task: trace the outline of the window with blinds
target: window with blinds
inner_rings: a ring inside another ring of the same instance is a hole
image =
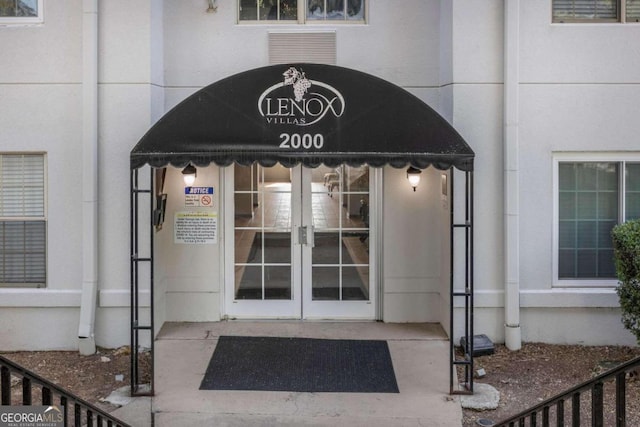
[[[626,0],[625,5],[625,17],[627,22],[640,22],[640,0]]]
[[[45,203],[45,159],[43,154],[0,154],[0,285],[5,287],[30,286],[38,287],[46,285],[46,226]]]
[[[552,4],[553,22],[563,23],[564,22],[640,22],[640,0],[553,0]]]
[[[640,218],[640,163],[624,162],[560,162],[558,172],[558,279],[615,279],[616,275],[613,254],[611,232],[614,226],[625,221]]]

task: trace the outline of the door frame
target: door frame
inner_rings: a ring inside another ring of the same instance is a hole
[[[221,253],[223,271],[221,275],[221,314],[224,319],[262,319],[266,320],[281,319],[334,320],[377,320],[381,318],[381,284],[380,280],[382,224],[380,220],[380,214],[382,207],[382,168],[370,168],[370,185],[369,197],[371,209],[369,232],[369,291],[369,301],[311,301],[311,247],[298,243],[297,228],[307,225],[311,230],[311,170],[300,165],[292,168],[292,194],[300,194],[309,200],[297,200],[292,196],[292,263],[292,300],[254,300],[238,301],[234,299],[235,271],[235,244],[234,165],[220,168],[220,181],[223,217],[223,249]],[[363,314],[362,305],[368,306],[367,314]],[[306,202],[308,208],[303,216],[303,207]],[[303,192],[301,186],[307,184],[309,188]],[[309,284],[304,285],[303,271]],[[354,315],[357,310],[361,313]]]
[[[341,301],[331,300],[313,301],[312,296],[312,248],[302,246],[302,292],[303,296],[302,305],[302,318],[310,320],[377,320],[380,313],[378,306],[378,299],[381,293],[379,280],[380,250],[378,243],[381,236],[379,214],[381,210],[382,168],[375,168],[369,167],[369,204],[370,208],[369,231],[369,299],[365,301]],[[302,193],[303,201],[303,226],[313,229],[312,212],[313,195],[318,193],[313,193],[311,184],[312,169],[303,168],[302,181],[302,186],[309,190]]]
[[[274,299],[270,300],[235,300],[235,201],[234,174],[235,164],[221,168],[223,193],[222,198],[223,202],[225,239],[224,240],[223,259],[224,273],[222,285],[223,317],[229,319],[301,319],[302,313],[301,271],[292,267],[301,264],[301,251],[293,232],[300,227],[300,219],[301,201],[292,196],[291,205],[291,267],[292,272],[291,293],[291,299],[285,300]],[[301,182],[300,176],[301,166],[291,168],[291,195],[299,193]]]

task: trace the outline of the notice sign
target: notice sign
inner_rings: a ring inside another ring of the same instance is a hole
[[[213,203],[214,187],[185,187],[185,207],[213,207]]]
[[[174,220],[174,244],[217,244],[217,227],[218,223],[217,212],[176,212]]]

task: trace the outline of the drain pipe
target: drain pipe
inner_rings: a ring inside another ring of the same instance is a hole
[[[518,350],[522,347],[520,321],[520,292],[519,269],[519,30],[520,0],[504,0],[504,153],[504,272],[505,276],[504,295],[505,325],[505,346],[511,350]]]
[[[98,0],[83,0],[83,44],[82,48],[83,62],[82,82],[83,116],[82,143],[82,248],[83,252],[82,267],[83,282],[82,287],[79,326],[78,334],[79,340],[79,351],[83,356],[96,353],[96,345],[94,333],[98,286],[98,150]]]

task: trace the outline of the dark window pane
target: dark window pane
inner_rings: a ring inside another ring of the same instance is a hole
[[[280,2],[280,20],[297,20],[297,0],[284,0]]]
[[[597,192],[579,192],[577,195],[577,219],[597,219]]]
[[[559,228],[559,246],[561,249],[576,248],[576,221],[560,221]]]
[[[291,266],[265,266],[265,299],[291,300]]]
[[[573,163],[559,163],[559,188],[561,191],[565,190],[569,190],[573,191],[576,187],[575,172],[576,165]]]
[[[597,163],[585,163],[577,166],[576,187],[580,190],[584,191],[591,190],[596,190],[597,186]]]
[[[559,219],[558,228],[559,278],[587,278],[610,277],[611,266],[607,256],[612,246],[611,231],[618,221],[618,200],[619,164],[608,162],[567,163],[559,164]]]
[[[559,195],[559,217],[561,220],[566,219],[570,219],[572,220],[577,218],[576,203],[576,193],[567,191],[561,191]]]
[[[263,299],[262,292],[262,266],[236,266],[235,271],[236,295],[236,299]]]
[[[617,192],[600,192],[598,195],[598,207],[597,218],[601,220],[607,219],[612,220],[617,220],[618,214],[618,196]]]
[[[579,221],[577,224],[577,248],[597,248],[597,222],[593,221]]]
[[[559,249],[559,278],[576,278],[575,250],[567,250]]]
[[[338,264],[340,259],[339,252],[339,233],[315,233],[314,242],[315,245],[312,254],[312,261],[313,265],[324,264]]]
[[[605,278],[616,278],[615,265],[613,255],[613,250],[600,250],[598,253],[598,277]]]
[[[342,300],[368,300],[368,288],[367,284],[369,283],[368,268],[364,267],[342,267]]]
[[[614,163],[597,163],[597,187],[599,191],[603,191],[608,190],[613,191],[617,191],[618,187],[618,165]]]
[[[265,260],[266,263],[291,263],[291,233],[263,233],[264,240]]]
[[[597,270],[597,251],[592,249],[585,249],[576,251],[577,269],[577,277],[582,278],[593,278],[598,276],[596,274]]]
[[[258,20],[257,7],[257,0],[240,0],[239,18],[241,21],[246,20]]]
[[[611,234],[613,227],[618,223],[615,221],[602,221],[598,223],[597,237],[598,239],[598,249],[608,249],[613,247],[612,239]]]
[[[240,7],[240,20],[271,20],[275,21],[280,20],[297,20],[297,0],[241,0]]]
[[[640,164],[636,163],[627,163],[625,172],[626,180],[626,187],[625,202],[626,206],[625,219],[628,220],[640,218]]]
[[[625,220],[631,220],[640,218],[640,192],[634,193],[627,192],[626,199],[626,205]]]
[[[340,267],[313,267],[312,272],[312,300],[339,300],[340,294]]]

